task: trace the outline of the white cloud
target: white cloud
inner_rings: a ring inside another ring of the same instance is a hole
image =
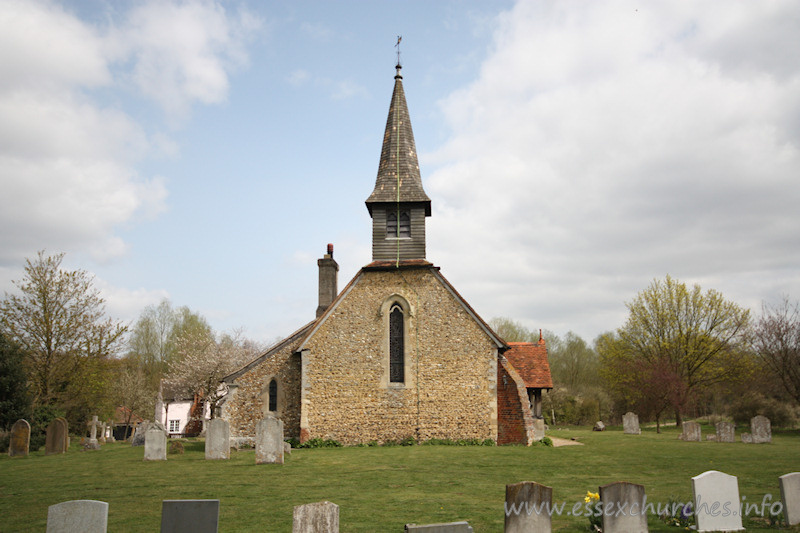
[[[788,292],[800,293],[800,272],[784,268],[800,262],[797,240],[800,162],[800,139],[796,119],[800,114],[800,63],[794,59],[800,7],[789,1],[769,3],[769,9],[751,2],[685,3],[592,2],[588,3],[522,1],[499,19],[494,48],[474,83],[441,103],[454,135],[437,153],[424,155],[424,163],[440,166],[425,183],[437,203],[430,225],[438,262],[459,279],[492,281],[468,283],[463,290],[487,316],[505,315],[556,331],[574,330],[588,336],[622,325],[624,303],[654,278],[670,273],[688,282],[706,280],[743,305],[770,296],[777,284]],[[470,264],[451,264],[457,257],[475,258]],[[770,31],[776,20],[780,31]]]

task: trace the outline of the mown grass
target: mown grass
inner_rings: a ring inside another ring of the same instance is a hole
[[[339,504],[341,532],[402,532],[404,523],[429,523],[468,520],[477,532],[502,532],[505,484],[526,480],[541,482],[554,488],[554,503],[566,502],[566,510],[600,485],[623,480],[643,484],[650,502],[691,501],[691,477],[708,470],[719,470],[739,477],[740,494],[749,502],[761,502],[766,493],[779,500],[778,475],[800,470],[800,432],[774,432],[772,444],[758,445],[683,442],[677,439],[677,432],[673,427],[660,434],[646,428],[640,436],[623,435],[617,427],[599,434],[581,428],[550,431],[551,437],[576,438],[585,445],[554,448],[506,446],[502,447],[414,446],[407,447],[302,449],[293,451],[284,465],[254,465],[254,451],[235,451],[229,461],[204,461],[203,442],[187,442],[184,455],[169,455],[167,462],[143,462],[143,450],[124,444],[107,444],[98,452],[81,452],[74,446],[66,455],[46,457],[39,451],[26,458],[0,458],[0,531],[44,531],[48,506],[65,500],[94,499],[109,502],[109,532],[159,530],[162,499],[220,499],[220,532],[257,531],[291,532],[292,508],[300,504],[325,500]],[[586,531],[587,517],[562,515],[552,518],[555,531]],[[747,531],[776,531],[764,521],[745,519]],[[650,531],[678,531],[650,516]]]

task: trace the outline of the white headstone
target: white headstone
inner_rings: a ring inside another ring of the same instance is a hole
[[[506,485],[504,533],[551,533],[552,488],[535,482],[521,482],[519,483]]]
[[[779,477],[779,481],[783,506],[783,512],[788,526],[800,524],[800,472],[796,472],[783,475]]]
[[[603,506],[602,529],[604,533],[648,533],[647,514],[643,508],[646,504],[645,491],[644,486],[628,482],[618,482],[599,487],[599,496]]]
[[[230,459],[230,431],[228,421],[220,418],[216,418],[208,421],[205,443],[205,459]]]
[[[48,508],[47,524],[46,533],[107,533],[108,503],[94,500],[72,500],[53,505]]]
[[[218,529],[219,508],[220,500],[162,500],[161,533],[217,533]]]
[[[293,524],[292,533],[339,533],[339,506],[333,503],[326,501],[294,506],[293,513]]]
[[[283,421],[277,418],[268,416],[263,419],[258,421],[256,425],[256,443],[255,456],[256,464],[271,464],[273,463],[284,464],[284,458]]]
[[[144,460],[146,461],[167,460],[167,435],[165,431],[154,425],[145,431],[144,454]]]
[[[624,434],[641,434],[641,431],[639,423],[638,415],[632,412],[627,412],[623,417],[623,424]]]
[[[692,485],[694,497],[694,512],[698,532],[709,531],[738,531],[743,530],[740,509],[740,502],[737,477],[718,471],[708,471],[692,478]]]

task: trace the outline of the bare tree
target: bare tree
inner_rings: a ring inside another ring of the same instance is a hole
[[[754,351],[768,368],[780,382],[788,395],[800,404],[800,304],[790,302],[786,296],[780,305],[775,306],[763,305],[761,317],[754,327],[752,338]]]

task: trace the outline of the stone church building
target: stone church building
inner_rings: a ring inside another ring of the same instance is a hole
[[[432,215],[431,201],[423,189],[410,120],[398,64],[374,189],[365,202],[372,220],[372,258],[340,292],[337,279],[338,269],[331,244],[319,261],[319,302],[316,317],[252,362],[224,379],[229,391],[222,406],[221,416],[230,422],[232,436],[254,436],[256,421],[271,414],[283,420],[286,437],[334,439],[346,445],[404,439],[494,439],[500,444],[515,443],[528,444],[543,437],[544,426],[541,417],[541,390],[552,388],[545,343],[507,343],[494,332],[426,257],[426,218]]]

